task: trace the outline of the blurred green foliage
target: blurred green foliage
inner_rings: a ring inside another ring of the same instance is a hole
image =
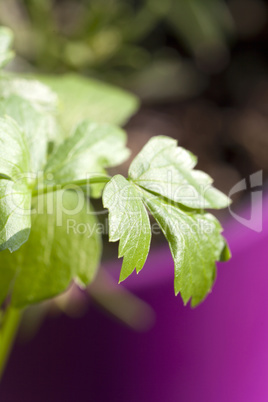
[[[197,81],[192,70],[185,69],[184,60],[180,57],[181,53],[194,60],[200,69],[209,73],[223,68],[228,57],[228,43],[233,31],[233,22],[225,1],[220,0],[104,0],[11,0],[0,3],[0,22],[14,30],[16,50],[20,57],[42,72],[57,72],[77,71],[130,87],[132,78],[137,86],[149,76],[150,93],[157,97],[166,85],[166,79],[157,95],[151,89],[156,82],[163,80],[163,72],[175,71],[175,75],[187,70],[186,77],[182,74],[181,83],[176,85],[176,92],[184,96],[187,91],[192,94],[193,89],[191,84],[187,84],[185,89],[185,83]],[[174,77],[171,73],[171,83]]]
[[[95,80],[83,77],[76,74],[65,74],[60,77],[52,75],[39,75],[36,77],[41,82],[45,84],[57,94],[59,100],[58,117],[64,132],[67,133],[73,128],[82,120],[86,118],[101,123],[105,122],[110,124],[123,125],[128,120],[131,115],[135,113],[139,106],[138,101],[134,96],[120,89]]]

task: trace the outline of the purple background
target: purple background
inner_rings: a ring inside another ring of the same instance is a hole
[[[183,306],[179,297],[175,297],[173,291],[173,263],[167,247],[150,254],[146,267],[138,276],[133,275],[125,284],[150,304],[156,312],[156,322],[153,328],[145,333],[136,333],[104,314],[92,305],[83,319],[75,320],[62,316],[56,320],[47,319],[41,330],[31,343],[17,344],[13,352],[0,389],[0,400],[4,402],[57,402],[61,401],[156,402],[237,402],[268,401],[268,269],[267,258],[268,236],[268,208],[265,210],[263,233],[256,233],[232,220],[226,226],[225,234],[234,255],[230,262],[218,265],[218,277],[212,292],[201,306],[193,310]]]

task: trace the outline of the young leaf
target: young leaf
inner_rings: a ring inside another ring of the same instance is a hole
[[[53,175],[53,181],[56,183],[63,183],[75,180],[86,179],[91,175],[101,174],[105,174],[105,168],[117,165],[127,159],[129,155],[129,151],[126,147],[126,135],[124,131],[112,125],[96,123],[88,121],[84,121],[76,128],[74,134],[63,142],[50,157],[45,168],[45,176],[49,173]],[[53,182],[49,181],[50,185]]]
[[[6,295],[7,291],[11,289],[12,298],[11,302],[14,307],[21,307],[53,297],[66,290],[73,279],[81,286],[85,286],[94,279],[98,267],[101,249],[101,239],[97,229],[97,221],[92,208],[81,192],[65,191],[59,191],[35,198],[33,203],[32,228],[29,240],[17,251],[12,255],[7,251],[0,253],[0,277],[5,279],[5,287],[0,285],[0,302]]]
[[[120,240],[119,249],[119,257],[125,255],[120,279],[125,279],[134,269],[137,264],[135,260],[135,253],[142,256],[139,260],[138,270],[142,269],[150,246],[149,221],[145,206],[149,209],[161,228],[169,243],[175,265],[175,281],[174,285],[176,295],[180,292],[185,304],[191,299],[192,306],[199,304],[210,290],[214,282],[216,270],[215,261],[228,259],[230,255],[224,239],[221,235],[222,228],[219,222],[210,214],[202,212],[201,207],[219,208],[228,205],[229,199],[223,194],[211,186],[212,180],[205,173],[192,170],[196,164],[196,158],[189,152],[181,148],[176,148],[176,140],[163,136],[152,138],[132,163],[129,169],[129,179],[125,180],[120,176],[116,176],[106,185],[103,195],[103,203],[109,210],[110,234],[110,241]],[[142,234],[141,230],[142,220],[146,230],[146,235]],[[206,189],[204,193],[202,186]]]
[[[120,240],[119,247],[119,257],[124,257],[120,277],[120,281],[124,280],[136,269],[138,273],[143,267],[149,251],[151,239],[150,221],[145,207],[142,202],[140,194],[135,186],[120,175],[116,175],[106,186],[103,195],[103,201],[104,207],[109,209],[109,235],[110,241],[116,241]]]
[[[137,184],[145,189],[192,208],[197,209],[214,208],[216,209],[223,208],[229,205],[230,201],[225,195],[212,186],[212,179],[205,173],[197,170],[193,170],[197,162],[195,156],[188,151],[180,147],[177,147],[177,141],[171,138],[163,136],[159,136],[151,138],[132,163],[129,170],[129,177]]]
[[[9,51],[12,44],[13,40],[13,34],[11,30],[5,27],[0,27],[0,68],[4,67],[14,56],[14,55],[13,51]]]

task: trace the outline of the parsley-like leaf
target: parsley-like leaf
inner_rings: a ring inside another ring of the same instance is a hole
[[[123,264],[120,276],[121,281],[133,272],[136,265],[140,271],[145,263],[149,248],[151,236],[149,232],[149,218],[145,206],[149,210],[160,226],[169,244],[175,265],[175,275],[174,286],[176,294],[180,293],[185,304],[191,299],[192,306],[199,304],[211,289],[216,273],[215,261],[227,260],[230,256],[225,240],[221,235],[222,229],[220,224],[214,216],[201,210],[205,207],[216,208],[224,207],[230,203],[228,197],[212,187],[212,179],[203,172],[192,170],[196,164],[196,158],[189,152],[181,148],[176,148],[176,141],[170,138],[161,136],[152,138],[132,163],[129,169],[129,180],[124,179],[120,176],[116,176],[106,185],[103,195],[103,205],[109,209],[110,241],[119,241],[119,257],[124,256]],[[146,229],[142,230],[143,225]]]

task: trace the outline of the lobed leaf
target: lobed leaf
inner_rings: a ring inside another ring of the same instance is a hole
[[[228,205],[230,199],[211,186],[212,182],[211,178],[203,172],[193,170],[196,164],[196,158],[189,152],[181,148],[176,148],[176,141],[170,138],[161,136],[152,138],[133,161],[129,169],[129,180],[124,179],[120,176],[116,176],[106,185],[103,195],[103,204],[109,211],[110,241],[119,241],[119,257],[124,256],[120,277],[121,281],[132,273],[135,267],[141,270],[146,260],[150,244],[151,237],[148,213],[145,208],[146,206],[158,223],[169,244],[175,265],[175,278],[174,282],[175,294],[180,293],[185,304],[191,299],[192,306],[199,304],[211,289],[216,275],[215,261],[226,260],[230,257],[228,246],[221,235],[222,229],[220,224],[215,217],[202,211],[203,207],[218,208]],[[203,192],[202,186],[206,186],[207,192]],[[146,228],[142,233],[142,226]]]

